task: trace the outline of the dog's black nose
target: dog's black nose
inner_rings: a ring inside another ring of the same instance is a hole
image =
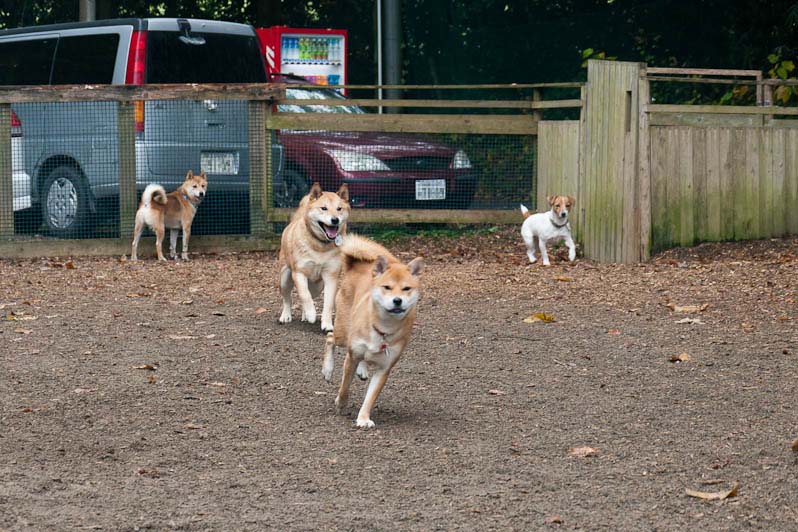
[[[199,197],[204,197],[205,193],[201,191],[199,193]]]
[[[397,297],[393,299],[393,302],[395,306],[400,307],[402,304],[402,298],[398,297]]]
[[[331,225],[335,226],[339,225],[339,218],[337,217],[332,217],[331,220]]]
[[[565,211],[564,211],[560,213],[560,216],[564,218],[565,217],[567,216],[567,212]]]

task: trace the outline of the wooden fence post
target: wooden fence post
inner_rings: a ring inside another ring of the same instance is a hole
[[[250,234],[263,236],[271,232],[268,220],[269,214],[273,207],[272,194],[272,132],[267,127],[267,123],[272,111],[272,104],[268,101],[249,101],[248,132],[249,141],[250,191],[249,201],[250,209]]]
[[[639,119],[639,79],[643,64],[615,61],[589,60],[588,65],[588,83],[584,143],[581,148],[584,152],[584,170],[579,174],[583,181],[579,188],[585,209],[583,242],[585,256],[598,261],[632,263],[640,260],[640,201],[638,153]]]
[[[119,101],[117,114],[119,169],[119,230],[120,238],[128,238],[132,236],[133,232],[137,207],[136,171],[135,134],[134,103],[129,101]]]
[[[650,83],[646,77],[646,68],[644,64],[640,70],[640,75],[638,83],[638,165],[639,207],[638,211],[639,229],[639,241],[638,260],[648,260],[651,255],[651,227],[652,223],[651,196],[651,156],[649,115],[646,107],[650,102]]]
[[[13,170],[12,159],[11,136],[11,113],[10,104],[0,104],[0,238],[7,239],[14,236],[13,193],[13,183],[12,174]]]

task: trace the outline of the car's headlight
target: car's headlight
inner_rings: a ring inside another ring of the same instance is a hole
[[[466,154],[463,150],[458,150],[453,159],[451,167],[454,169],[466,169],[472,167],[470,160]]]
[[[343,150],[331,150],[327,152],[336,162],[341,169],[345,171],[386,171],[391,169],[381,160],[371,155],[355,151]]]

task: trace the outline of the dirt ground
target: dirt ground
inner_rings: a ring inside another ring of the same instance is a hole
[[[701,246],[668,252],[645,264],[628,266],[556,260],[550,268],[528,264],[516,229],[461,238],[408,237],[388,244],[406,260],[423,253],[428,260],[416,334],[378,401],[372,430],[357,429],[353,423],[365,386],[356,380],[348,413],[337,417],[333,405],[336,387],[323,381],[320,370],[324,338],[317,323],[280,324],[275,253],[195,255],[190,262],[123,261],[117,258],[0,260],[0,459],[0,531],[53,530],[798,530],[798,452],[790,447],[798,432],[798,239]],[[709,501],[687,495],[686,489],[729,496]],[[538,313],[554,317],[554,322],[524,320]],[[342,356],[337,357],[335,379],[340,379]]]

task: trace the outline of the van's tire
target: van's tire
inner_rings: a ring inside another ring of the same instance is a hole
[[[288,168],[282,174],[273,184],[273,190],[274,206],[277,208],[297,208],[299,201],[309,192],[309,184],[306,178],[296,170]]]
[[[41,191],[41,204],[42,218],[49,234],[62,238],[73,238],[85,235],[84,231],[88,228],[91,214],[90,205],[89,191],[82,176],[74,166],[63,165],[55,168],[44,181]]]

